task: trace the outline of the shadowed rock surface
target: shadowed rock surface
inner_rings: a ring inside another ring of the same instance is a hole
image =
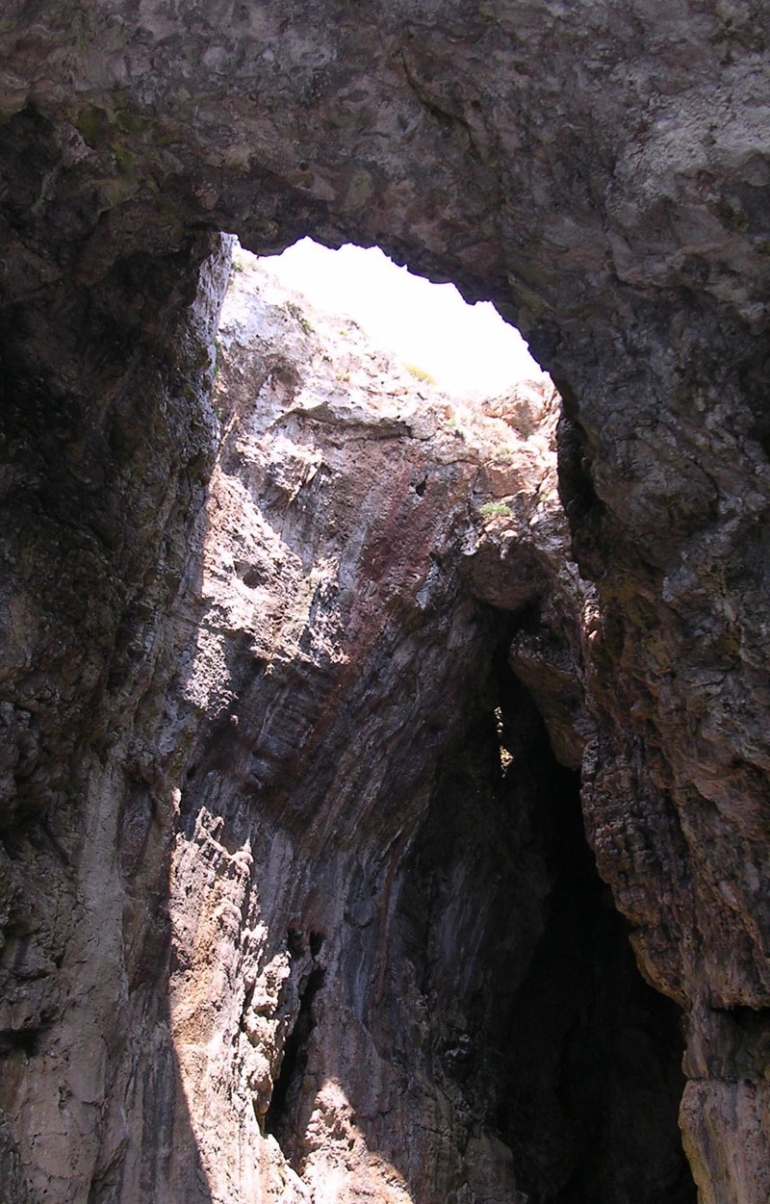
[[[339,907],[354,887],[352,849],[394,916],[420,909],[404,878],[440,788],[439,748],[458,758],[480,716],[503,645],[546,722],[559,760],[582,771],[582,809],[599,870],[627,922],[644,976],[685,1010],[688,1035],[681,1123],[704,1204],[764,1204],[770,1187],[767,1084],[768,932],[767,436],[768,82],[765,13],[752,1],[543,3],[330,5],[113,3],[91,5],[11,3],[0,21],[2,522],[3,1050],[0,1182],[11,1200],[234,1199],[285,1174],[279,1148],[265,1140],[257,1172],[246,1136],[239,1157],[206,1164],[233,1079],[213,1037],[238,1043],[235,1016],[249,956],[278,1001],[287,957],[286,1016],[306,1012],[294,1063],[313,1067],[325,1009],[347,1017]],[[460,505],[489,457],[446,459],[442,439],[396,409],[370,422],[327,395],[314,417],[289,413],[298,384],[267,352],[256,415],[284,414],[280,454],[250,426],[234,384],[232,429],[211,412],[212,340],[225,269],[209,258],[217,229],[235,230],[255,251],[275,250],[302,234],[378,243],[421,272],[493,300],[523,328],[565,398],[559,438],[560,489],[576,559],[595,596],[566,571],[556,511],[542,516],[531,494],[475,543]],[[431,1069],[428,1087],[381,1131],[369,1191],[466,1192],[462,1202],[518,1191],[586,1193],[596,1174],[622,1199],[613,1171],[592,1152],[578,1174],[569,1137],[546,1161],[579,1176],[553,1186],[511,1117],[476,1117],[473,1141],[458,1140],[453,1114],[464,1107]],[[364,436],[373,446],[371,511],[355,493],[347,503],[362,526],[344,565],[324,503],[326,473],[314,467],[308,425],[344,446]],[[317,1147],[281,1138],[303,1178],[276,1192],[338,1190],[325,1159],[343,1103],[310,1103],[288,1084],[275,1133],[317,1131]],[[230,882],[218,915],[269,916],[269,933],[244,952],[219,953],[209,890],[222,875]],[[435,1167],[420,1170],[427,1146],[400,1139],[435,1098],[447,1099]],[[224,529],[257,490],[260,538],[223,565]],[[443,485],[441,538],[429,524],[430,475],[412,485],[419,445],[434,440]],[[376,958],[385,992],[398,941],[385,926]],[[254,1069],[257,1128],[278,1065]],[[301,837],[306,869],[279,871],[281,829],[290,850]],[[194,927],[178,893],[208,899],[211,920]],[[285,622],[261,593],[272,570],[287,598]],[[335,915],[306,900],[307,874],[334,898]],[[404,682],[414,683],[419,714],[435,713],[433,733],[404,705]],[[359,1139],[339,1120],[339,1193],[346,1191],[343,1145]],[[401,640],[421,632],[420,675]],[[466,1025],[464,987],[446,982]],[[402,1084],[393,1052],[382,1074]],[[543,1150],[552,1123],[538,1110]]]

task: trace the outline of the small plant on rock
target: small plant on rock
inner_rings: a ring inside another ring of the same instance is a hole
[[[423,383],[434,386],[437,384],[435,377],[428,371],[418,365],[408,362],[405,366],[406,370],[417,380]]]
[[[510,507],[507,503],[500,501],[491,501],[481,505],[480,510],[481,516],[485,519],[496,517],[512,517],[512,512]]]
[[[286,309],[298,323],[306,335],[310,335],[314,329],[311,323],[301,310],[300,306],[291,301],[286,303]]]

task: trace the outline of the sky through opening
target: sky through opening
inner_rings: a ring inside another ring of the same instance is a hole
[[[447,393],[460,397],[487,396],[502,393],[522,379],[541,379],[543,374],[519,332],[502,320],[490,302],[467,305],[453,284],[436,285],[397,266],[378,248],[364,249],[349,245],[333,251],[305,238],[278,256],[263,258],[261,263],[286,286],[301,293],[317,308],[355,319],[377,346],[392,351],[401,362],[426,370]]]

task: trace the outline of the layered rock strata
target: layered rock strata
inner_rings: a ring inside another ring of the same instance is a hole
[[[239,254],[214,349],[216,378],[203,455],[189,467],[184,520],[177,500],[161,532],[171,573],[148,575],[105,665],[58,805],[21,798],[9,840],[9,922],[5,951],[4,1187],[9,1198],[29,1201],[250,1200],[508,1201],[514,1199],[690,1200],[692,1192],[674,1121],[682,1085],[677,1017],[638,977],[621,922],[607,907],[580,830],[576,775],[557,764],[538,711],[508,661],[539,696],[561,758],[574,765],[593,726],[582,699],[581,614],[591,603],[566,553],[567,532],[557,494],[553,443],[558,399],[548,385],[490,404],[485,412],[453,407],[368,347],[353,323],[327,320],[277,293],[265,271]],[[217,306],[192,309],[185,337],[198,336],[199,388],[212,382],[206,348]],[[147,544],[148,532],[122,513],[120,526]],[[220,259],[204,265],[201,282],[221,280]],[[552,688],[556,664],[572,691]],[[40,764],[61,755],[41,742]]]

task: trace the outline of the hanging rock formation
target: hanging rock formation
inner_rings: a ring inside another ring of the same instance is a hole
[[[581,770],[583,815],[594,855],[648,981],[682,1008],[687,1028],[683,1136],[703,1204],[765,1204],[770,1186],[767,1047],[770,971],[767,627],[769,118],[766,16],[753,0],[558,3],[261,5],[108,1],[47,6],[15,0],[0,20],[2,475],[2,1042],[0,1184],[11,1201],[238,1200],[261,1175],[265,1193],[455,1200],[649,1198],[685,1191],[663,1135],[649,1137],[664,1179],[624,1188],[614,1175],[641,1164],[597,1099],[627,1098],[620,1061],[632,1013],[660,1117],[677,1091],[675,1030],[666,1004],[635,1003],[619,917],[605,959],[626,986],[591,993],[618,999],[605,1019],[555,1017],[538,1067],[527,1034],[547,1028],[534,1002],[561,954],[547,919],[568,887],[593,899],[581,940],[601,928],[601,888],[558,851],[570,821],[555,814],[572,787],[545,757],[533,697],[563,768]],[[524,329],[565,399],[558,440],[560,491],[583,581],[568,569],[556,513],[529,495],[533,456],[517,447],[509,456],[525,481],[509,525],[494,520],[477,545],[470,495],[506,475],[476,450],[452,460],[463,439],[389,405],[372,417],[331,385],[308,418],[301,367],[263,347],[248,371],[236,348],[219,373],[234,374],[220,420],[207,404],[215,379],[211,349],[226,272],[220,228],[265,252],[310,232],[328,242],[376,242],[419,271],[491,299]],[[556,1079],[572,1065],[594,1101],[557,1106],[594,1124],[594,1136],[557,1122]],[[516,764],[531,752],[539,784],[492,775],[495,709]],[[366,448],[379,484],[342,467],[351,447]],[[535,798],[549,798],[531,842],[495,809],[530,823]],[[603,1024],[619,1035],[591,1053],[589,1034]],[[270,581],[286,591],[286,608],[270,609]],[[583,1033],[571,1056],[556,1035]]]

